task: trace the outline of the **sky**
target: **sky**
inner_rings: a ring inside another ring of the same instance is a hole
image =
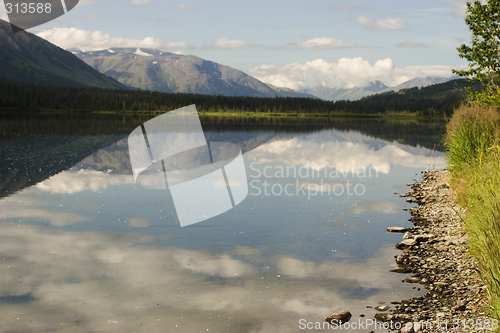
[[[413,78],[430,76],[450,77],[452,68],[463,68],[468,64],[457,56],[456,47],[470,41],[471,34],[464,22],[466,0],[422,0],[418,1],[384,0],[268,0],[240,1],[212,0],[80,0],[78,6],[60,18],[29,30],[33,33],[65,49],[76,48],[87,51],[106,49],[116,47],[151,48],[177,53],[196,56],[241,70],[266,83],[296,89],[318,86],[349,88],[367,86],[371,81],[378,80],[392,87]],[[6,19],[6,9],[0,0],[0,18]]]

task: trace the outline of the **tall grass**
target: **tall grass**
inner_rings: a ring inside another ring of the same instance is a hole
[[[468,106],[463,105],[456,110],[447,126],[447,134],[446,143],[448,150],[450,172],[454,173],[465,166],[477,163],[487,153],[488,149],[496,144],[500,135],[500,113],[496,108],[490,107]]]
[[[478,167],[473,180],[467,190],[467,204],[468,214],[465,220],[467,230],[469,234],[471,249],[474,256],[478,259],[480,272],[489,294],[491,298],[490,305],[491,311],[495,318],[500,318],[500,155],[496,150],[495,152],[486,154]]]
[[[466,209],[465,226],[468,233],[472,253],[478,260],[480,273],[489,293],[491,315],[495,318],[500,319],[500,148],[499,144],[500,134],[500,113],[496,108],[475,106],[461,106],[455,112],[447,127],[446,145],[448,150],[448,158],[449,168],[452,175],[452,185],[457,195],[458,203]]]

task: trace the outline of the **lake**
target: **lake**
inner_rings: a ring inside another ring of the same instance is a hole
[[[309,331],[303,323],[323,321],[333,311],[349,310],[353,316],[350,323],[373,319],[376,306],[425,294],[418,284],[401,283],[409,275],[390,272],[396,268],[394,244],[401,241],[403,235],[386,233],[386,228],[392,226],[410,227],[408,205],[398,194],[407,192],[407,184],[420,177],[422,170],[447,167],[441,145],[445,124],[441,122],[420,123],[400,120],[305,118],[251,118],[201,117],[202,127],[207,142],[234,143],[242,152],[249,193],[241,203],[219,215],[181,228],[171,190],[145,188],[134,181],[127,138],[129,133],[151,117],[104,115],[25,115],[5,117],[0,121],[0,276],[0,320],[3,332],[289,332]],[[194,208],[209,198],[194,192]],[[350,332],[387,331],[371,327]]]

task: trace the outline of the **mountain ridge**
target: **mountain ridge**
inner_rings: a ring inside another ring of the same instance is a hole
[[[7,79],[31,83],[58,86],[89,87],[94,87],[118,89],[126,89],[123,85],[91,68],[75,56],[43,39],[25,31],[13,33],[10,25],[7,21],[0,20],[0,77]]]
[[[349,89],[334,87],[317,86],[310,88],[301,89],[300,92],[308,93],[325,100],[333,101],[346,100],[355,101],[368,96],[390,92],[397,92],[401,90],[417,87],[420,88],[440,83],[444,83],[459,78],[457,77],[444,78],[440,77],[431,77],[429,76],[425,78],[414,78],[396,86],[390,87],[386,85],[382,82],[377,80],[372,82],[366,87],[356,87]]]
[[[380,81],[372,81],[367,87],[356,87],[349,89],[334,87],[330,88],[323,86],[318,86],[311,88],[307,88],[300,91],[308,93],[325,100],[335,101],[338,100],[358,100],[366,96],[380,92],[390,88]]]
[[[112,48],[103,50],[85,52],[81,50],[68,50],[98,71],[115,79],[125,85],[144,90],[172,93],[191,93],[211,95],[261,97],[301,97],[316,98],[314,96],[294,91],[290,89],[270,86],[239,70],[191,55],[181,55],[148,48]]]

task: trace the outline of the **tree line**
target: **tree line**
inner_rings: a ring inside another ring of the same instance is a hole
[[[389,112],[418,112],[423,115],[451,115],[455,107],[462,103],[465,97],[463,91],[463,87],[473,87],[475,83],[470,83],[463,80],[456,80],[423,88],[415,88],[369,96],[357,101],[338,101],[334,102],[311,98],[302,98],[282,97],[270,98],[235,96],[220,96],[177,93],[173,94],[147,91],[45,86],[8,80],[0,80],[0,111],[39,111],[50,110],[86,112],[101,111],[165,112],[193,104],[197,106],[198,111],[211,112],[234,112],[320,114],[347,113],[356,114],[381,114]]]

